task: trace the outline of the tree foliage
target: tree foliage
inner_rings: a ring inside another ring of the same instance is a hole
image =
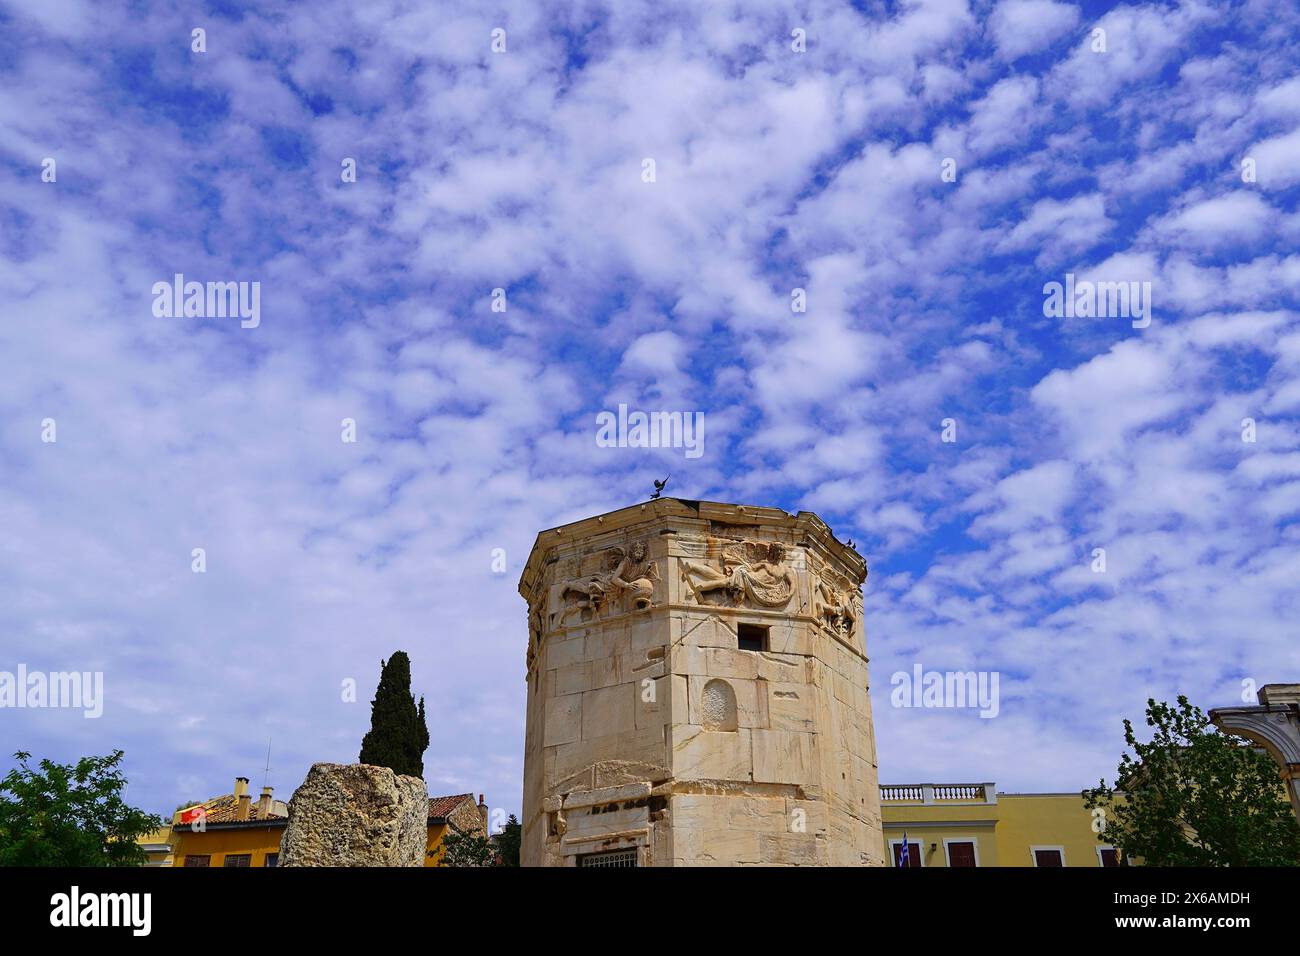
[[[161,818],[127,805],[120,795],[127,782],[119,766],[124,752],[118,749],[105,757],[84,757],[75,764],[64,765],[45,759],[34,769],[28,765],[31,755],[20,751],[14,755],[19,764],[0,783],[0,867],[31,866],[67,866],[71,867],[138,866],[146,861],[146,853],[135,839],[162,826]]]
[[[499,865],[509,867],[520,867],[520,853],[522,834],[521,825],[514,815],[510,814],[500,833],[496,834],[496,844],[500,859]]]
[[[1122,754],[1114,787],[1101,780],[1098,787],[1083,791],[1085,805],[1100,822],[1099,841],[1118,847],[1125,856],[1158,866],[1300,866],[1300,829],[1280,781],[1278,767],[1267,755],[1237,737],[1216,732],[1200,709],[1179,695],[1176,706],[1148,699],[1145,724],[1154,729],[1149,743],[1137,740],[1131,721],[1124,719],[1126,752]]]
[[[446,867],[490,867],[499,865],[497,849],[491,838],[475,833],[465,833],[449,832],[442,841],[440,865]]]
[[[371,727],[363,739],[359,759],[361,763],[387,767],[397,773],[423,778],[423,755],[430,741],[424,714],[424,702],[422,697],[418,706],[410,690],[411,677],[409,656],[404,652],[396,651],[387,661],[381,662],[381,676],[372,706]]]

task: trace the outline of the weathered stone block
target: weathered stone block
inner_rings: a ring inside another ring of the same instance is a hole
[[[758,675],[758,655],[749,651],[743,651],[732,648],[705,648],[706,674],[710,677],[746,679],[756,679]]]
[[[778,797],[738,795],[724,798],[725,824],[730,828],[779,833],[790,829],[793,819],[786,814],[786,799]]]
[[[770,729],[799,732],[810,732],[815,729],[812,715],[812,688],[800,683],[776,682],[768,682],[764,685],[767,690],[768,725]]]
[[[636,730],[635,710],[639,687],[628,683],[586,692],[582,696],[582,738],[587,740]]]
[[[809,866],[822,864],[824,861],[820,858],[825,844],[812,834],[768,832],[759,835],[759,851],[762,862],[767,865],[786,865]]]
[[[585,641],[581,634],[565,636],[546,647],[545,652],[546,666],[553,669],[563,667],[587,659]]]
[[[578,741],[581,737],[582,721],[582,693],[576,693],[557,698],[548,708],[545,717],[544,746],[550,746]]]
[[[590,689],[592,685],[592,663],[588,661],[579,661],[556,669],[555,695],[561,697],[574,694],[579,694]]]
[[[414,777],[397,775],[389,768],[358,764],[346,765],[319,763],[312,766],[302,785],[295,791],[289,805],[289,821],[282,839],[279,866],[422,866],[427,843],[428,796],[424,781]]]
[[[672,754],[674,777],[687,780],[752,780],[751,731],[747,729],[732,731],[708,731],[696,726],[673,727],[674,745]]]
[[[753,749],[753,780],[760,782],[800,784],[812,780],[814,768],[814,738],[812,734],[770,730],[755,730],[752,735]]]
[[[762,859],[760,848],[760,835],[757,831],[731,830],[722,827],[702,827],[675,831],[674,855],[680,855],[683,865],[698,866],[730,866],[759,863]]]
[[[665,724],[669,711],[664,695],[668,693],[669,679],[664,676],[656,680],[651,680],[649,684],[643,682],[649,678],[643,678],[634,685],[635,699],[635,724],[638,730],[644,730],[653,727],[661,727]]]
[[[736,722],[738,727],[763,728],[768,727],[768,705],[766,683],[754,680],[730,679],[726,683],[735,699],[736,709]],[[691,724],[707,725],[702,709],[702,698],[704,689],[711,681],[724,679],[716,677],[693,675],[688,678],[689,686],[689,701],[688,719]]]

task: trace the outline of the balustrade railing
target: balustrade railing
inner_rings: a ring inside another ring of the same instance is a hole
[[[881,803],[906,803],[926,805],[944,803],[996,803],[994,784],[990,783],[937,784],[927,783],[925,784],[888,784],[879,786]]]

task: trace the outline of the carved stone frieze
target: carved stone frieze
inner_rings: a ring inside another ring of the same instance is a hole
[[[851,634],[861,614],[860,603],[860,592],[855,588],[850,587],[843,579],[823,571],[817,578],[813,591],[813,607],[814,615],[820,623],[842,636]]]
[[[627,548],[615,547],[575,559],[569,569],[570,576],[561,576],[553,586],[552,626],[564,626],[574,619],[587,620],[606,614],[648,610],[653,604],[655,582],[659,580],[657,562],[647,557],[647,547],[644,541],[634,543]],[[594,564],[594,570],[584,570],[584,566]]]
[[[681,559],[680,566],[682,577],[695,601],[700,604],[718,604],[767,608],[784,608],[794,594],[794,575],[786,563],[785,547],[778,542],[741,541],[728,542],[709,539],[709,550],[719,552],[715,560]]]

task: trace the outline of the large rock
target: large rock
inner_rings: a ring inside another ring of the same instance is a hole
[[[318,763],[312,766],[303,784],[294,793],[289,805],[289,821],[282,839],[279,866],[422,866],[427,845],[428,794],[423,779],[393,773],[392,769],[370,765]]]

